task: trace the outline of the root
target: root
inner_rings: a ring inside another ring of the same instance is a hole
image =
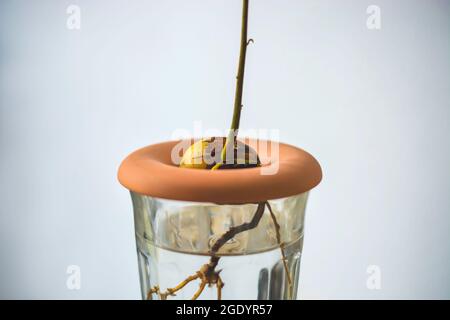
[[[155,286],[148,291],[146,299],[148,300],[152,300],[152,295],[154,294],[158,294],[158,296],[160,291],[159,286]]]
[[[276,217],[268,201],[266,204],[268,208],[275,227],[277,241],[279,245],[282,257],[282,259],[287,279],[288,285],[288,298],[290,299],[292,296],[293,286],[291,277],[287,263],[287,260],[285,254],[285,250],[284,244],[281,240],[280,230],[280,226],[277,221]]]
[[[176,287],[172,288],[167,288],[165,292],[161,292],[159,286],[155,286],[151,289],[149,291],[147,295],[147,300],[151,300],[153,294],[157,294],[161,300],[167,300],[168,295],[169,296],[175,296],[175,293],[183,288],[189,283],[199,278],[200,276],[197,272],[196,274],[188,277],[177,285]]]
[[[280,230],[280,226],[277,221],[276,217],[268,201],[259,203],[256,211],[251,221],[231,228],[226,232],[215,242],[210,251],[210,261],[201,267],[195,274],[188,277],[173,288],[169,288],[165,291],[161,293],[159,286],[155,286],[147,293],[147,300],[151,299],[153,294],[157,294],[161,300],[166,300],[168,296],[175,296],[178,291],[182,289],[188,284],[196,279],[200,279],[201,281],[198,289],[193,296],[191,300],[196,300],[202,293],[207,285],[210,286],[215,285],[217,289],[217,299],[221,301],[222,295],[222,289],[225,285],[220,276],[221,270],[215,271],[220,259],[217,253],[226,243],[240,233],[253,229],[257,227],[263,215],[266,206],[268,208],[275,227],[277,241],[279,245],[288,284],[288,297],[292,298],[293,284],[287,263],[287,259],[285,255],[284,244],[281,240]]]
[[[203,281],[202,281],[199,288],[194,295],[191,300],[196,300],[200,295],[203,291],[207,283]]]
[[[166,300],[168,296],[175,296],[177,292],[196,279],[200,279],[201,281],[198,289],[193,296],[191,300],[196,300],[202,293],[207,285],[210,286],[215,285],[217,289],[217,299],[221,301],[222,295],[222,289],[225,285],[220,276],[221,270],[215,271],[220,259],[217,255],[217,252],[230,240],[240,233],[253,229],[257,227],[263,215],[266,206],[268,208],[275,227],[277,241],[279,245],[288,284],[288,298],[292,297],[293,286],[291,277],[287,263],[284,244],[281,240],[280,230],[280,226],[277,221],[276,217],[268,201],[259,203],[256,211],[251,221],[231,228],[226,232],[215,242],[210,251],[210,261],[201,267],[195,274],[188,277],[173,288],[169,288],[165,291],[161,293],[159,286],[155,286],[147,293],[147,300],[151,299],[153,294],[157,294],[161,300]]]
[[[147,293],[147,300],[150,300],[154,294],[158,294],[161,300],[166,300],[168,296],[172,296],[192,281],[199,279],[201,280],[200,286],[192,298],[192,300],[196,300],[201,294],[206,286],[207,285],[211,286],[216,284],[217,290],[217,294],[218,300],[221,300],[222,294],[222,289],[225,285],[220,276],[221,270],[217,271],[215,270],[220,259],[217,254],[221,247],[238,234],[255,228],[259,223],[263,215],[266,204],[266,201],[258,204],[257,209],[251,221],[235,227],[232,227],[226,232],[215,242],[210,251],[210,255],[211,255],[209,263],[202,266],[199,271],[197,271],[195,275],[190,276],[181,282],[174,288],[168,288],[165,292],[161,292],[158,285],[154,287]]]
[[[220,276],[217,283],[217,300],[221,300],[222,294],[221,296],[222,292],[222,289],[224,285],[224,284],[221,279]]]
[[[259,203],[256,211],[251,221],[240,225],[235,227],[232,227],[217,240],[211,249],[210,253],[214,256],[222,246],[238,234],[256,228],[263,215],[266,203],[266,202]]]

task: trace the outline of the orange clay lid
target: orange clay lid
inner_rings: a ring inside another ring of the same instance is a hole
[[[180,168],[172,156],[181,152],[180,146],[189,147],[193,141],[187,140],[166,142],[148,146],[131,153],[122,163],[119,169],[118,176],[120,183],[125,187],[133,192],[158,198],[187,201],[229,204],[255,203],[274,199],[283,198],[307,192],[320,183],[322,176],[321,167],[315,158],[307,152],[291,145],[263,140],[245,139],[238,139],[256,150],[261,161],[261,167],[239,169],[217,170],[213,171],[202,169]]]

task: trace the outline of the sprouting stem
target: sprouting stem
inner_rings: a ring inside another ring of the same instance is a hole
[[[218,162],[211,170],[218,170],[226,161],[228,148],[231,148],[235,145],[239,128],[241,115],[243,93],[245,68],[247,49],[248,44],[253,41],[252,39],[248,40],[248,18],[249,0],[243,0],[242,21],[241,34],[240,51],[237,76],[236,77],[236,83],[234,107],[233,115],[230,130],[221,153],[221,162]],[[230,145],[231,141],[233,141],[232,147]]]

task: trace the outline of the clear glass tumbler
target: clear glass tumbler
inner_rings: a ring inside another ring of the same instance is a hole
[[[161,299],[161,295],[148,293],[157,286],[161,291],[175,287],[188,277],[196,274],[200,267],[209,261],[211,247],[229,228],[250,221],[255,213],[258,204],[224,205],[209,203],[187,202],[159,199],[131,192],[134,210],[135,229],[142,296],[143,299]],[[296,299],[298,284],[301,253],[303,244],[304,218],[308,192],[294,196],[269,201],[279,227],[279,240],[275,223],[267,207],[257,227],[237,235],[226,243],[216,254],[220,258],[217,266],[224,284],[222,291],[222,299],[252,299],[265,300]],[[200,279],[195,279],[167,299],[191,299],[199,287]],[[207,286],[198,299],[217,300],[217,289]],[[282,251],[285,257],[283,262]]]

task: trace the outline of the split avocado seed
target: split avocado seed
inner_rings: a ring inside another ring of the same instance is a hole
[[[226,138],[220,137],[214,137],[210,138],[204,138],[192,144],[184,153],[179,166],[182,168],[201,169],[211,169],[217,164],[221,162],[220,169],[236,169],[257,167],[261,165],[257,152],[250,146],[240,141],[231,142],[226,151],[226,157],[225,161],[222,161],[222,151],[226,143]],[[230,155],[231,151],[233,152],[233,156]]]

